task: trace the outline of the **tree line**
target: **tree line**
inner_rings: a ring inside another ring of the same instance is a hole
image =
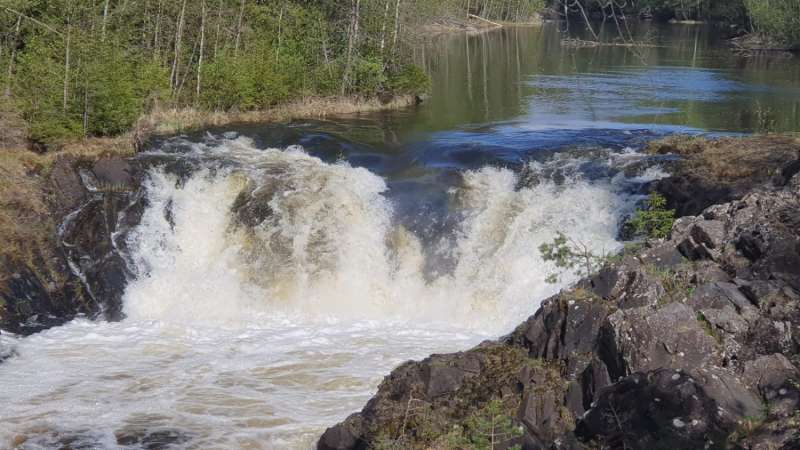
[[[420,92],[428,82],[426,76],[411,62],[403,40],[407,6],[404,0],[21,0],[0,2],[0,52],[3,122],[8,129],[15,118],[27,125],[27,136],[46,146],[85,136],[118,134],[128,129],[142,113],[156,107],[192,106],[209,110],[247,110],[263,108],[309,96],[386,96]]]
[[[544,0],[79,0],[0,0],[0,84],[3,103],[0,107],[0,146],[19,137],[22,127],[30,141],[44,148],[82,137],[115,135],[128,130],[141,114],[157,108],[190,107],[213,111],[256,110],[309,97],[379,98],[387,101],[398,95],[417,95],[427,88],[428,78],[410,59],[409,43],[417,26],[440,17],[465,17],[470,9],[499,20],[529,20],[542,8]]]
[[[427,88],[428,78],[411,59],[409,48],[420,27],[438,20],[466,20],[471,13],[493,21],[529,21],[546,7],[572,14],[579,10],[585,15],[641,14],[683,19],[724,18],[740,24],[752,19],[752,26],[800,44],[800,0],[625,0],[519,0],[0,0],[0,147],[24,137],[44,148],[88,136],[113,136],[128,130],[142,114],[157,108],[190,107],[212,111],[257,110],[310,97],[350,97],[390,99],[403,94],[417,95]]]

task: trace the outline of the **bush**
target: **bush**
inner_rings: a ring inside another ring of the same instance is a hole
[[[398,70],[389,72],[386,78],[385,87],[393,93],[397,95],[408,94],[418,95],[427,90],[430,85],[430,79],[419,66],[409,64],[403,66]]]
[[[115,135],[126,131],[137,119],[141,113],[142,107],[142,101],[137,88],[137,81],[139,77],[138,67],[134,64],[127,62],[113,53],[104,58],[98,58],[88,69],[84,75],[87,79],[85,90],[81,90],[86,96],[85,103],[79,98],[71,103],[74,111],[74,116],[81,117],[86,106],[88,133],[92,135]]]
[[[645,202],[646,209],[636,211],[635,216],[627,225],[636,235],[657,238],[663,238],[669,235],[674,221],[675,210],[665,210],[666,200],[661,194],[656,192],[650,195]]]
[[[784,40],[789,44],[800,49],[800,0],[744,0],[745,5],[750,16],[751,21],[754,27],[760,31]]]
[[[576,242],[572,238],[568,238],[562,233],[558,232],[552,244],[542,244],[539,248],[543,261],[553,261],[557,267],[566,270],[576,269],[575,274],[579,276],[590,276],[594,274],[608,258],[609,255],[597,255],[581,242]],[[557,283],[560,272],[547,277],[545,282],[552,283]]]
[[[235,58],[228,56],[220,56],[213,62],[205,65],[203,72],[201,102],[204,107],[210,110],[249,109],[255,105],[255,86],[243,63],[239,63]]]

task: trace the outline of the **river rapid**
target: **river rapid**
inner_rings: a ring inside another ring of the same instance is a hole
[[[719,67],[733,56],[720,50],[706,28],[696,66],[674,64],[667,56],[648,70],[685,77],[684,85],[667,86],[655,106],[643,95],[641,58],[626,59],[627,49],[579,49],[577,62],[596,57],[592,70],[580,69],[591,107],[567,86],[572,68],[551,69],[566,50],[551,43],[564,35],[555,23],[541,29],[510,29],[478,36],[453,36],[417,55],[433,78],[432,99],[410,110],[281,125],[244,125],[161,139],[135,159],[147,171],[142,193],[147,205],[139,225],[114,237],[133,275],[124,294],[124,320],[117,322],[79,320],[23,339],[0,334],[0,352],[13,355],[0,364],[0,448],[194,448],[311,449],[323,430],[361,408],[387,373],[400,362],[432,353],[458,351],[506,333],[536,310],[542,300],[579,276],[567,271],[555,284],[544,281],[559,270],[541,258],[538,246],[563,233],[601,253],[620,250],[620,229],[640,201],[643,184],[663,176],[662,159],[638,153],[644,141],[676,128],[746,133],[745,114],[721,114],[712,125],[691,122],[694,108],[674,99],[691,86],[698,69],[735,87],[731,92],[720,90],[698,104],[783,91],[772,110],[789,111],[800,103],[797,63],[781,61],[748,69],[765,75],[733,73]],[[633,97],[612,98],[600,84],[614,70],[616,84],[629,80]],[[781,127],[797,127],[797,115],[781,115]],[[680,37],[667,36],[665,46]],[[449,91],[463,84],[460,94]]]

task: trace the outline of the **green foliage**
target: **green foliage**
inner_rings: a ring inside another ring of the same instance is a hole
[[[493,400],[481,409],[472,413],[466,418],[464,434],[460,435],[450,435],[448,444],[453,447],[468,450],[493,450],[510,440],[524,434],[522,428],[514,425],[512,420],[503,409],[503,404],[498,400]],[[521,450],[521,445],[508,446],[508,450]]]
[[[674,221],[675,210],[665,210],[666,200],[661,194],[656,192],[650,195],[645,202],[646,209],[636,211],[635,216],[627,225],[635,234],[647,237],[656,238],[663,238],[669,235]]]
[[[430,79],[419,66],[409,64],[385,76],[384,86],[390,91],[402,94],[411,94],[424,91],[428,89],[430,85]]]
[[[800,0],[743,0],[746,7],[753,25],[757,30],[785,41],[789,44],[796,47],[800,47]]]
[[[768,134],[775,133],[777,130],[776,114],[769,107],[765,110],[761,107],[760,103],[757,103],[756,113],[757,125],[757,134]]]
[[[86,69],[85,78],[84,102],[77,101],[72,103],[72,108],[75,112],[72,116],[84,120],[80,110],[86,111],[87,125],[87,133],[94,135],[114,135],[124,132],[134,123],[141,113],[142,103],[142,90],[138,84],[138,65],[125,60],[115,53],[99,59]]]
[[[328,2],[297,0],[267,2],[252,0],[188,0],[184,2],[109,2],[108,15],[96,0],[55,0],[48,2],[10,2],[17,14],[0,8],[0,88],[12,94],[4,99],[1,130],[5,139],[12,115],[29,126],[13,126],[27,131],[27,136],[49,148],[80,137],[114,135],[126,132],[141,115],[157,108],[180,108],[188,106],[209,110],[255,110],[312,97],[336,97],[377,98],[387,101],[398,95],[421,95],[429,86],[429,79],[410,57],[417,18],[434,21],[439,15],[417,15],[421,11],[445,13],[458,10],[466,16],[466,2],[451,0],[443,10],[438,2],[350,1],[337,0]],[[512,21],[541,7],[542,0],[513,0],[492,10]]]
[[[564,269],[564,271],[575,269],[575,274],[579,276],[591,276],[605,261],[609,259],[610,255],[597,255],[587,247],[580,241],[576,242],[562,233],[558,232],[556,237],[551,244],[542,244],[539,248],[543,261],[553,261],[558,268]],[[562,272],[551,275],[546,278],[547,283],[556,283]]]

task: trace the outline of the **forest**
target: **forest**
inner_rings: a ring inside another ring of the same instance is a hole
[[[530,22],[547,7],[553,15],[601,15],[605,17],[627,14],[678,20],[707,20],[738,24],[753,32],[764,32],[796,45],[800,44],[800,0],[640,0],[621,3],[617,0],[577,0],[545,5],[544,0],[27,0],[0,0],[0,96],[0,145],[7,148],[24,142],[38,149],[56,148],[65,142],[91,136],[114,136],[129,130],[142,115],[158,109],[188,107],[206,111],[252,111],[309,98],[377,98],[386,102],[399,95],[419,95],[427,89],[428,78],[412,60],[410,50],[422,27],[437,21],[466,20],[468,14],[504,22]]]

